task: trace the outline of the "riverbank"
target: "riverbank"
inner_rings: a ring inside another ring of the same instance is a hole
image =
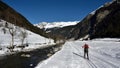
[[[48,58],[54,54],[61,49],[63,43],[61,44],[52,45],[50,46],[41,48],[30,51],[26,51],[13,54],[4,56],[4,58],[0,59],[0,68],[33,68],[39,63],[44,60]]]

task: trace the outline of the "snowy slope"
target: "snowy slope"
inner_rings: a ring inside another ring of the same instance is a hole
[[[32,50],[37,48],[44,47],[48,45],[53,45],[54,43],[55,42],[51,39],[46,38],[32,32],[27,30],[25,30],[27,34],[27,38],[26,36],[24,43],[25,45],[26,43],[30,45],[29,46],[24,48],[25,49],[21,50],[21,48],[19,48],[15,47],[14,51],[20,51]],[[6,22],[2,20],[0,22],[0,57],[2,55],[9,54],[7,53],[8,51],[7,47],[9,47],[11,43],[11,38],[12,38],[9,31],[5,26],[5,24]],[[25,29],[18,27],[16,29],[16,35],[14,37],[14,45],[19,46],[21,45],[21,39],[20,34],[21,32],[20,31]],[[4,33],[3,28],[6,30],[6,33]],[[8,25],[13,25],[9,23]],[[15,27],[14,25],[13,27]]]
[[[95,39],[97,40],[87,41],[72,41],[66,42],[66,43],[63,47],[63,49],[55,54],[50,58],[46,60],[41,63],[40,63],[35,67],[38,68],[120,68],[120,39],[116,39],[112,40],[113,39],[108,39],[104,40],[106,39],[101,40],[103,39],[97,39],[99,40]],[[85,43],[89,44],[90,46],[89,52],[90,60],[84,59],[83,56],[83,52],[82,45],[86,44]],[[106,41],[107,40],[107,43]]]
[[[34,25],[40,28],[43,28],[43,26],[46,30],[46,28],[50,28],[59,27],[59,28],[72,25],[76,25],[76,24],[80,22],[78,21],[72,21],[74,22],[68,21],[70,22],[51,22],[53,23],[46,22],[42,22],[38,24],[36,24]]]

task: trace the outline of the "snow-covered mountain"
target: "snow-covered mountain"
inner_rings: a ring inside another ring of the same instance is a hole
[[[61,28],[66,26],[75,25],[80,21],[69,21],[67,22],[42,22],[38,24],[36,24],[34,25],[40,28],[44,28],[46,29],[53,28]]]
[[[63,46],[62,50],[61,50],[48,59],[37,65],[36,68],[120,68],[120,39],[105,38],[103,39],[98,39],[87,41],[81,41],[79,40],[75,41],[71,41],[65,42],[67,43]],[[81,47],[86,43],[89,45],[89,60],[85,59],[84,59],[83,55],[84,57],[83,51],[85,50]]]
[[[97,9],[89,14],[81,21],[78,24],[74,25],[68,26],[61,28],[49,29],[51,30],[50,33],[55,36],[58,35],[60,35],[64,37],[64,39],[76,39],[74,40],[79,39],[85,37],[86,35],[90,35],[89,36],[90,39],[97,38],[105,38],[103,37],[110,38],[108,37],[115,38],[120,38],[120,18],[119,20],[120,16],[120,11],[119,6],[120,8],[120,3],[115,0],[116,1],[109,2],[101,6]]]

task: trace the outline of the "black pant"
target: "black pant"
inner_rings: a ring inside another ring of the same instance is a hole
[[[88,50],[89,49],[84,49],[84,57],[85,59],[87,54],[87,59],[89,59]]]

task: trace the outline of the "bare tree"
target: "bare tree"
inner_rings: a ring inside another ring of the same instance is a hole
[[[12,45],[13,47],[14,43],[14,37],[16,33],[16,29],[14,28],[9,28],[9,32],[12,38],[11,46]]]
[[[23,30],[22,28],[19,36],[21,39],[21,45],[23,45],[25,39],[28,35],[27,31],[23,28]]]
[[[2,40],[0,40],[0,50],[2,50],[2,46],[1,43],[2,45]]]
[[[14,44],[14,37],[16,33],[16,29],[17,31],[16,27],[16,25],[15,27],[12,23],[12,25],[7,27],[12,38],[11,45],[12,47]]]

